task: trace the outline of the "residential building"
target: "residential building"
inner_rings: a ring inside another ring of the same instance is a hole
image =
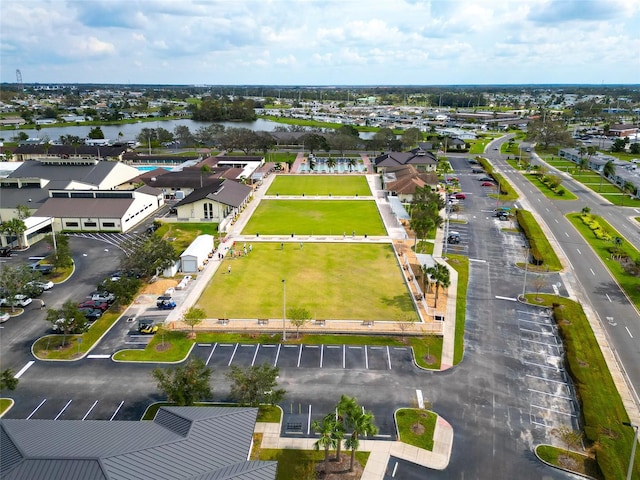
[[[373,161],[378,172],[384,172],[389,167],[395,167],[401,165],[413,165],[418,171],[427,172],[435,172],[437,167],[438,161],[434,154],[420,148],[416,148],[408,152],[389,152],[379,156]]]

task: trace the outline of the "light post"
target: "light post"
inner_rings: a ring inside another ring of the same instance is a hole
[[[632,476],[636,446],[638,441],[638,434],[639,426],[628,422],[623,422],[623,425],[633,428],[635,432],[633,444],[628,469],[626,480],[631,480]]]
[[[524,246],[525,249],[526,247],[525,267],[524,281],[523,286],[522,296],[524,301],[525,296],[526,286],[528,267],[530,250],[528,246]]]
[[[282,280],[283,288],[283,329],[282,342],[286,341],[286,280],[284,279]]]

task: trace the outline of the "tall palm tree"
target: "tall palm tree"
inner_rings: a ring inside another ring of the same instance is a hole
[[[445,289],[449,287],[450,283],[450,275],[449,270],[446,265],[437,263],[432,267],[428,269],[428,270],[434,282],[436,287],[434,308],[437,307],[439,288],[441,287]]]
[[[605,164],[602,171],[599,190],[601,191],[602,188],[603,178],[610,178],[616,175],[616,169],[614,165],[612,160],[608,160]]]
[[[356,162],[354,158],[350,157],[348,160],[347,164],[351,173],[352,169],[353,168],[354,168],[356,164]]]
[[[340,462],[342,440],[344,439],[345,431],[345,423],[348,412],[355,408],[358,408],[355,398],[342,395],[336,407],[336,418],[337,422],[336,437],[338,437],[338,441],[336,451],[336,460]]]
[[[312,422],[311,427],[315,433],[319,433],[320,437],[314,444],[314,451],[323,448],[325,453],[324,458],[324,467],[325,477],[328,476],[329,454],[329,450],[336,447],[336,440],[334,434],[336,423],[335,416],[333,413],[325,416],[320,422],[316,420]]]
[[[335,167],[336,163],[335,159],[330,156],[329,157],[327,161],[327,167],[330,171],[331,170]]]
[[[423,293],[426,299],[427,288],[428,289],[430,290],[431,283],[430,278],[430,271],[429,273],[430,268],[426,265],[422,265],[421,267],[422,273],[422,285]]]
[[[356,403],[348,411],[346,419],[347,427],[351,429],[352,433],[346,441],[346,447],[351,450],[350,466],[349,471],[353,472],[355,460],[355,453],[359,446],[359,438],[363,435],[376,435],[378,432],[378,428],[374,423],[374,417],[371,413],[367,413],[364,409]]]

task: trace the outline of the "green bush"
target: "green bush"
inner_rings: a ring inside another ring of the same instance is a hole
[[[562,266],[558,258],[545,235],[533,216],[530,212],[519,209],[516,212],[516,218],[520,227],[521,227],[530,244],[530,253],[533,258],[533,264],[540,265],[546,264],[550,270],[555,271],[561,270]]]

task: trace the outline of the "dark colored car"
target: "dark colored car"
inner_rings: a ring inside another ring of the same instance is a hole
[[[96,309],[103,311],[107,310],[109,306],[110,305],[106,302],[97,301],[91,300],[87,300],[89,301],[85,301],[78,304],[78,308],[83,309],[85,308]]]
[[[4,247],[0,249],[0,257],[9,257],[11,254],[11,247]]]
[[[102,316],[102,311],[98,309],[86,308],[80,308],[79,310],[82,312],[86,319],[90,321],[94,321],[98,319]]]
[[[452,244],[459,244],[461,239],[459,234],[451,234],[448,236],[447,243]]]
[[[478,178],[479,181],[493,181],[493,179],[489,177],[486,176]]]
[[[484,173],[484,170],[479,168],[473,168],[472,171],[472,173],[476,174],[480,174]]]

